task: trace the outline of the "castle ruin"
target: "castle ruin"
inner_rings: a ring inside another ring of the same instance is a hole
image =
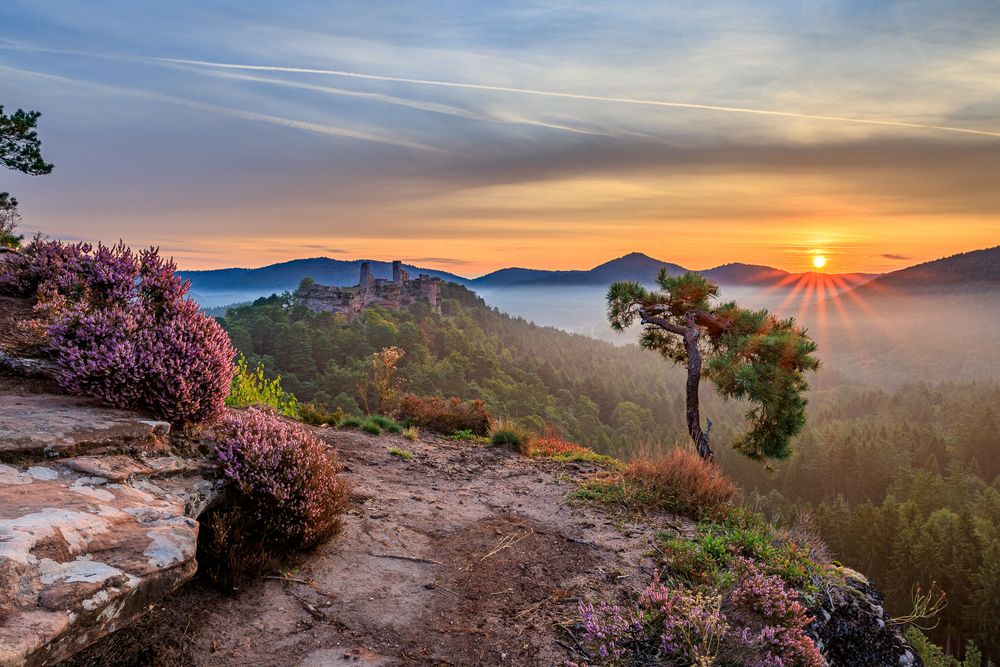
[[[352,287],[327,286],[314,283],[300,288],[296,295],[299,301],[313,311],[321,312],[344,313],[351,322],[367,307],[375,306],[391,309],[399,309],[421,300],[427,301],[434,313],[441,314],[440,295],[441,278],[422,274],[411,280],[408,273],[403,269],[399,260],[392,261],[392,280],[372,277],[369,262],[361,263],[359,284]]]

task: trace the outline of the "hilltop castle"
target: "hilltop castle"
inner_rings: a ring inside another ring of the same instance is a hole
[[[400,260],[392,261],[392,281],[372,277],[369,262],[362,262],[360,269],[360,280],[358,285],[351,287],[326,286],[314,283],[302,285],[296,294],[298,300],[314,312],[344,313],[350,322],[367,307],[376,306],[391,309],[399,309],[420,300],[428,301],[434,313],[441,314],[440,295],[441,278],[422,274],[412,281],[402,267]]]

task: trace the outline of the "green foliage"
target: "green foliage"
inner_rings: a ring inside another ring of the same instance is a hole
[[[271,408],[283,415],[295,419],[300,418],[301,408],[295,396],[282,390],[280,374],[271,380],[266,376],[263,365],[259,363],[255,369],[249,369],[245,356],[240,354],[236,363],[237,371],[233,379],[230,393],[225,402],[227,407],[242,408],[253,406]],[[318,415],[310,411],[311,423],[323,423],[314,421]]]
[[[942,648],[936,645],[917,627],[913,626],[906,629],[906,637],[917,654],[923,662],[924,667],[982,667],[982,654],[971,641],[966,644],[964,659],[960,660],[945,653]]]
[[[405,461],[409,461],[413,459],[413,454],[411,451],[402,449],[396,447],[392,447],[388,450],[389,454]]]
[[[701,336],[699,344],[706,359],[703,374],[712,381],[722,397],[748,401],[752,406],[745,415],[752,427],[734,441],[733,446],[752,459],[785,458],[790,454],[790,441],[803,430],[806,419],[806,393],[808,385],[803,374],[819,368],[815,344],[792,319],[779,319],[764,310],[746,310],[731,302],[716,307],[710,302],[719,296],[719,286],[694,272],[672,277],[662,270],[657,280],[662,290],[650,291],[633,281],[612,284],[608,293],[608,318],[613,330],[623,331],[639,319],[644,323],[640,344],[679,364],[687,364],[689,331]]]
[[[19,248],[24,236],[16,234],[17,225],[20,221],[20,215],[17,209],[18,204],[17,200],[6,192],[0,192],[0,247],[4,247]]]
[[[40,175],[50,173],[53,167],[41,158],[41,142],[35,130],[40,113],[36,111],[26,111],[19,109],[10,115],[4,114],[3,108],[0,104],[0,162],[4,167],[30,175]]]
[[[478,435],[470,429],[462,429],[464,430],[455,431],[448,439],[458,442],[463,441],[481,443],[485,443],[491,440],[487,437]]]
[[[779,576],[789,585],[807,594],[815,591],[815,580],[828,574],[828,568],[811,557],[807,548],[756,514],[742,509],[737,509],[730,512],[722,521],[702,523],[694,537],[683,539],[664,531],[657,534],[664,565],[669,573],[692,584],[707,583],[724,588],[730,584],[734,565],[739,557],[755,561],[764,573]]]

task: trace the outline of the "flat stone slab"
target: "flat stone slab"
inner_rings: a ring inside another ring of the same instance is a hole
[[[55,664],[102,636],[127,625],[157,601],[195,575],[198,525],[194,518],[215,493],[213,484],[199,477],[177,477],[159,480],[136,479],[124,484],[93,474],[103,470],[99,461],[62,459],[34,465],[0,465],[0,666]],[[129,457],[112,457],[105,467],[118,472],[141,464]]]
[[[0,395],[0,460],[11,462],[21,457],[70,456],[80,454],[122,452],[167,452],[166,438],[171,426],[165,422],[145,419],[133,412],[96,406],[89,399],[49,394],[30,394],[26,395]]]

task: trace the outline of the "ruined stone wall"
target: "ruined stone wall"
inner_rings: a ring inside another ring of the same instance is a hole
[[[345,314],[350,322],[367,307],[376,306],[393,310],[405,307],[419,300],[427,301],[434,313],[441,314],[440,297],[440,279],[422,274],[415,280],[410,280],[407,272],[402,269],[399,262],[393,262],[393,281],[373,278],[368,263],[361,264],[359,285],[351,287],[326,286],[314,283],[295,294],[299,301],[313,311]]]

